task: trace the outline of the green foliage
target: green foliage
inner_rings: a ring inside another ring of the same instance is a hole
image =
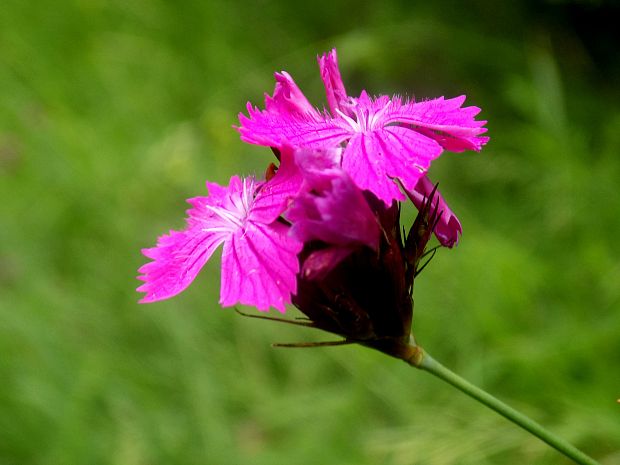
[[[138,252],[169,228],[181,228],[185,198],[204,194],[204,179],[225,183],[233,173],[261,173],[269,160],[269,150],[242,144],[231,127],[248,99],[258,103],[273,84],[272,71],[289,70],[314,102],[324,101],[314,56],[336,45],[349,90],[429,96],[467,94],[471,103],[483,107],[492,140],[481,154],[445,154],[430,171],[464,224],[465,233],[457,249],[441,251],[416,282],[415,334],[423,346],[444,364],[527,413],[607,465],[619,462],[620,282],[620,195],[620,115],[614,56],[597,56],[596,39],[575,33],[569,6],[554,2],[535,11],[522,2],[500,8],[494,2],[385,2],[376,7],[321,0],[295,6],[285,2],[43,0],[35,3],[5,0],[0,11],[0,413],[0,464],[350,464],[558,464],[564,460],[535,439],[430,376],[360,347],[296,350],[272,349],[269,343],[326,339],[305,329],[246,319],[218,307],[219,269],[215,259],[186,293],[172,300],[147,306],[137,305],[135,270],[146,260]],[[590,15],[597,9],[584,2],[580,7]]]

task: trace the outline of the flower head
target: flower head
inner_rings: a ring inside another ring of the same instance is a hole
[[[144,255],[153,260],[140,268],[140,279],[145,282],[137,290],[147,294],[140,302],[151,302],[171,297],[186,289],[219,245],[223,243],[220,303],[226,307],[238,303],[256,306],[260,310],[267,310],[271,305],[282,312],[296,290],[296,275],[299,269],[297,254],[301,249],[302,243],[288,234],[289,226],[277,220],[300,183],[295,173],[285,168],[267,183],[258,182],[251,178],[232,177],[227,188],[208,182],[209,197],[197,197],[187,200],[194,207],[188,210],[187,228],[182,231],[173,231],[159,238],[156,248],[143,249]]]
[[[244,141],[271,147],[279,160],[279,166],[269,165],[265,181],[234,176],[227,187],[207,182],[208,196],[191,198],[186,228],[160,237],[156,246],[142,251],[151,261],[139,269],[144,303],[165,299],[179,293],[189,286],[220,244],[222,248],[221,305],[247,304],[266,310],[273,307],[284,313],[286,303],[294,303],[310,320],[303,323],[341,335],[348,341],[357,342],[394,354],[409,344],[414,278],[420,270],[430,236],[435,233],[442,245],[452,247],[459,239],[461,224],[426,175],[431,162],[444,151],[479,150],[486,142],[484,121],[477,121],[478,107],[463,107],[465,96],[416,102],[393,96],[370,97],[364,90],[357,98],[347,95],[334,50],[318,58],[330,111],[314,108],[287,72],[277,73],[274,94],[265,96],[265,110],[259,110],[248,103],[248,116],[241,114],[239,130]],[[408,197],[420,212],[405,238],[400,222],[400,201]]]
[[[279,148],[287,143],[296,147],[323,148],[344,145],[342,167],[360,189],[370,191],[389,206],[393,200],[404,200],[405,196],[398,187],[400,182],[408,191],[413,191],[417,183],[426,173],[433,159],[437,158],[445,148],[456,151],[479,150],[489,139],[483,136],[485,121],[476,121],[475,117],[481,109],[474,107],[462,107],[465,96],[449,99],[439,98],[422,102],[404,101],[398,96],[370,97],[364,90],[358,98],[347,97],[337,64],[336,53],[332,52],[318,59],[331,113],[307,110],[306,99],[301,99],[299,90],[288,74],[287,85],[295,90],[296,98],[307,111],[289,111],[285,105],[268,104],[262,112],[248,103],[248,116],[239,114],[241,139],[249,143]],[[278,86],[272,100],[277,98]]]

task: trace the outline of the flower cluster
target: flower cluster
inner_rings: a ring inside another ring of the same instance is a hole
[[[264,179],[232,177],[227,187],[207,182],[208,196],[191,198],[186,228],[160,237],[156,246],[142,251],[152,261],[141,267],[139,279],[145,282],[137,290],[146,294],[140,302],[151,302],[171,297],[186,289],[218,246],[223,243],[220,304],[227,306],[246,303],[264,311],[272,307],[284,313],[286,304],[294,303],[309,319],[310,324],[357,341],[378,341],[406,336],[410,328],[413,280],[432,232],[443,246],[455,246],[463,228],[426,174],[432,161],[445,151],[479,150],[487,142],[485,122],[474,119],[480,108],[462,106],[466,97],[417,101],[391,96],[372,97],[364,91],[357,98],[347,95],[339,70],[335,49],[319,58],[320,73],[325,87],[329,110],[314,108],[287,72],[275,73],[276,83],[273,95],[266,95],[263,111],[248,103],[247,114],[239,114],[239,132],[243,141],[272,148],[279,165],[270,164]],[[402,236],[399,217],[400,203],[409,199],[420,211],[406,238]]]

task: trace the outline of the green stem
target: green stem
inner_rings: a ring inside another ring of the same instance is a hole
[[[564,440],[555,435],[533,420],[507,405],[503,402],[459,376],[435,360],[418,346],[412,346],[411,356],[406,361],[411,365],[426,371],[457,388],[464,393],[485,405],[540,439],[576,463],[582,465],[599,465],[597,461],[588,456]]]

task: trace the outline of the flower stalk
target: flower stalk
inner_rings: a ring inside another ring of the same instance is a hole
[[[495,411],[502,416],[540,439],[574,462],[581,465],[600,465],[598,462],[563,439],[548,430],[538,423],[482,389],[474,385],[438,362],[419,346],[411,345],[404,359],[410,365],[425,371],[444,381],[484,405]]]

